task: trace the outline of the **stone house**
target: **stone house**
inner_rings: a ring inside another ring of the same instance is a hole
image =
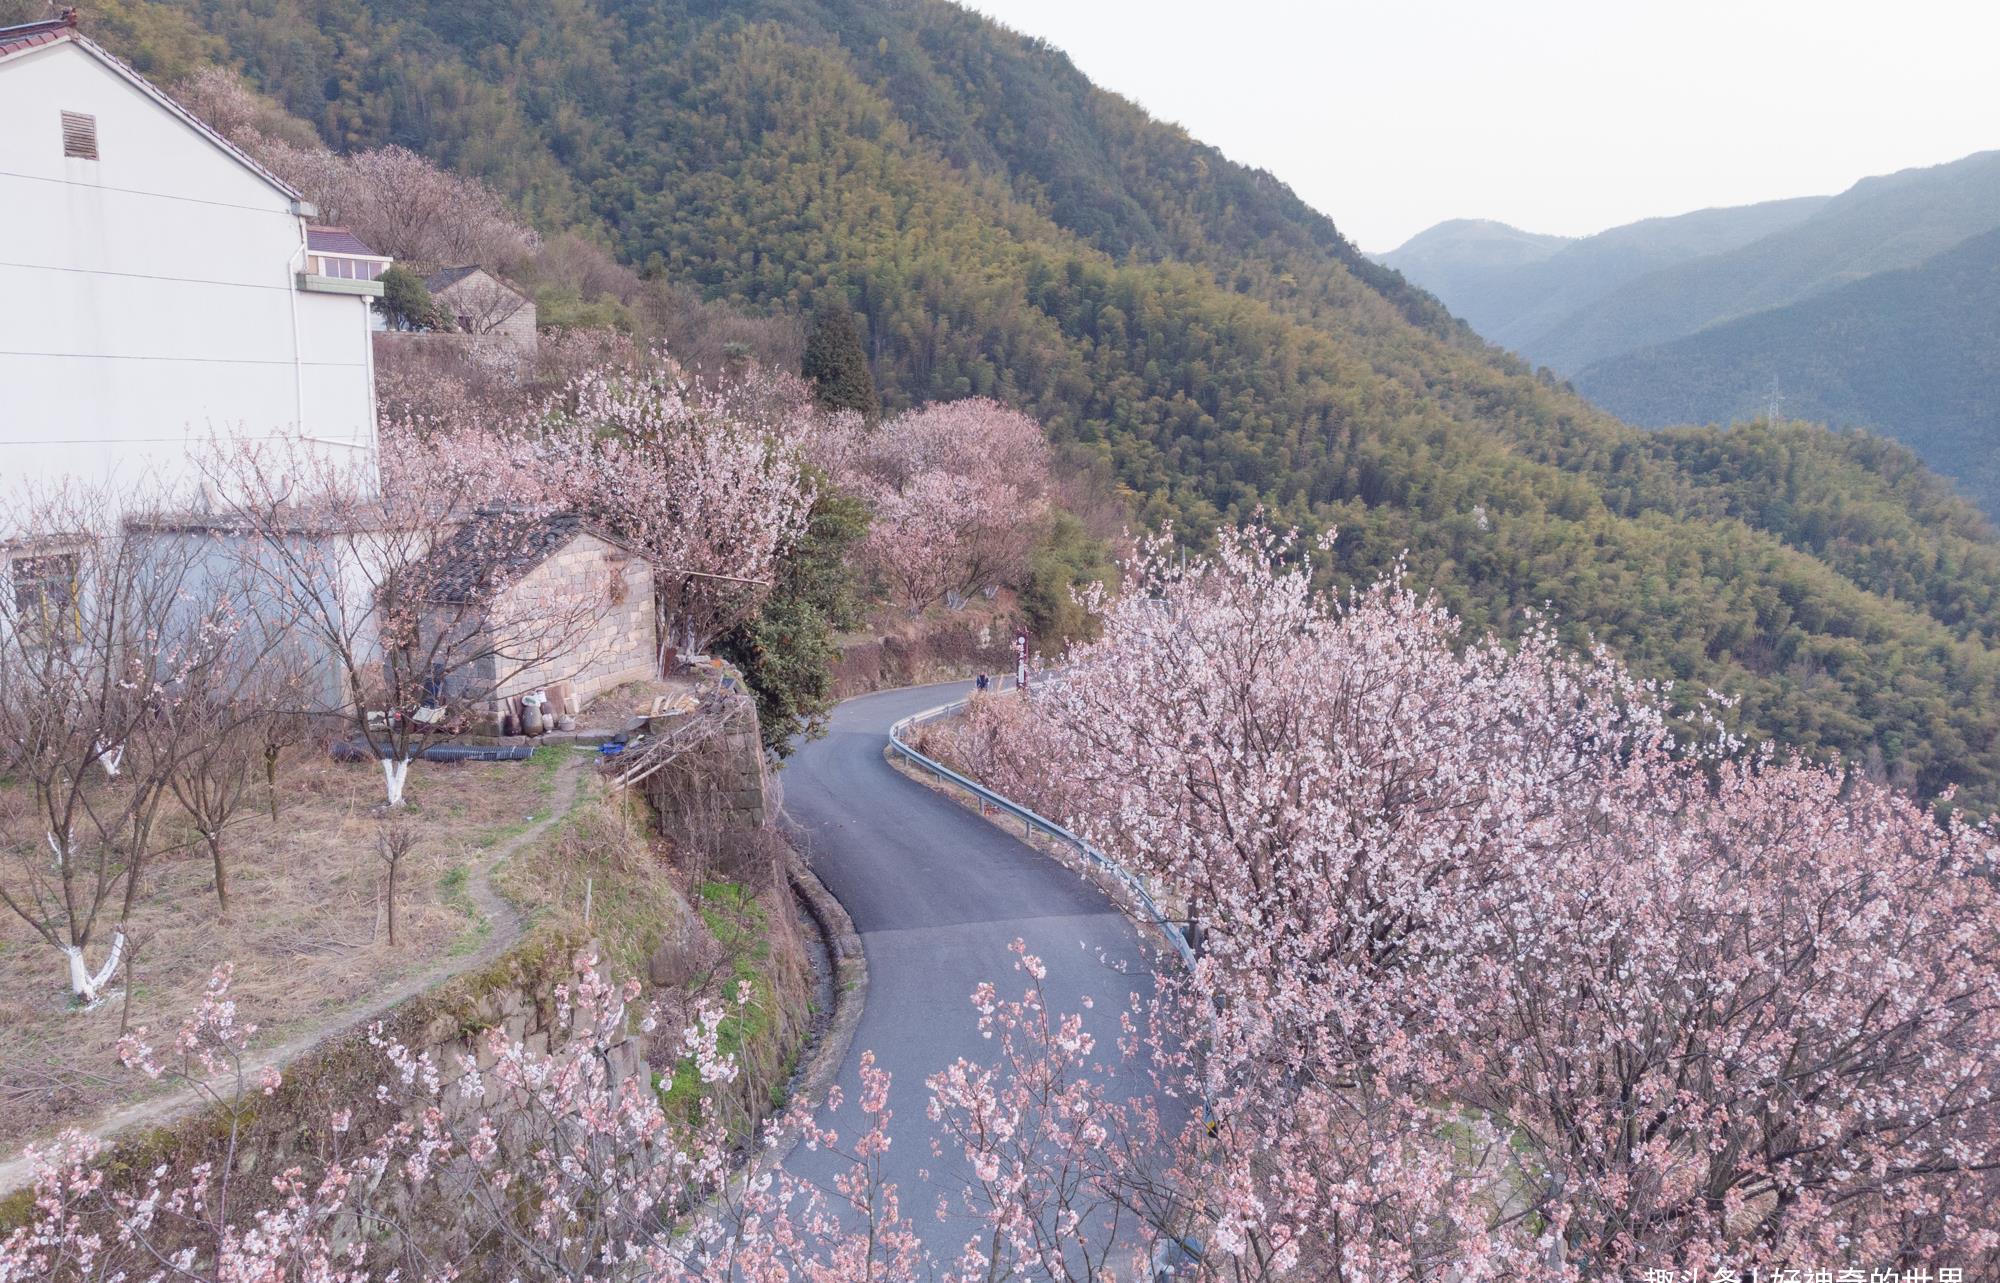
[[[443,268],[425,279],[425,286],[433,299],[451,311],[461,332],[478,337],[486,337],[506,341],[531,358],[537,351],[536,306],[530,297],[477,265]]]
[[[503,553],[478,536],[479,521],[468,522],[433,553],[429,580],[437,625],[465,638],[466,651],[482,656],[467,663],[457,685],[486,706],[475,710],[496,720],[522,695],[566,684],[573,704],[579,707],[618,685],[654,677],[658,662],[652,568],[634,551],[574,516],[556,516],[537,523],[522,537],[505,540]],[[510,632],[533,631],[541,603],[555,603],[554,611],[580,611],[575,627],[554,651],[536,641],[515,645]]]

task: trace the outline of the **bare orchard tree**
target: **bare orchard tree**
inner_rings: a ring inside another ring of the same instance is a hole
[[[396,895],[398,878],[406,861],[416,849],[421,834],[415,826],[399,818],[384,817],[377,835],[377,853],[383,866],[385,918],[388,944],[393,948],[398,944]]]
[[[219,912],[227,919],[230,908],[228,871],[224,853],[224,835],[236,817],[247,795],[253,757],[258,747],[242,732],[248,719],[247,711],[232,701],[199,699],[186,701],[175,721],[184,746],[167,781],[210,857]]]
[[[302,654],[284,628],[249,616],[244,583],[228,574],[232,566],[209,559],[210,590],[228,604],[232,624],[222,659],[191,674],[160,714],[164,732],[178,745],[167,783],[212,861],[218,908],[225,919],[230,912],[230,880],[224,840],[249,801],[251,780],[261,764],[274,820],[277,802],[275,774],[279,754],[306,734],[306,720],[299,711],[306,680]]]
[[[312,716],[308,710],[309,674],[302,668],[285,670],[285,681],[274,689],[264,688],[252,697],[253,715],[244,733],[254,737],[262,770],[269,816],[273,824],[279,820],[280,796],[277,777],[281,760],[285,753],[310,739]]]
[[[81,1003],[94,1005],[117,972],[160,810],[184,744],[172,731],[174,707],[189,689],[200,688],[227,651],[234,619],[227,603],[205,600],[195,544],[126,534],[115,519],[122,506],[104,493],[70,490],[22,499],[5,517],[4,584],[0,584],[0,736],[15,777],[32,796],[32,819],[1,835],[0,900],[65,959],[71,993]],[[111,937],[93,966],[92,955],[108,922]]]
[[[388,806],[400,806],[410,762],[491,712],[496,698],[514,683],[561,663],[583,663],[589,633],[612,601],[612,584],[576,584],[534,576],[539,560],[578,528],[544,501],[498,504],[529,466],[496,438],[465,434],[424,443],[408,442],[381,467],[332,458],[301,443],[239,446],[209,464],[219,512],[208,524],[249,583],[249,610],[259,621],[284,620],[296,641],[314,654],[318,673],[305,690],[310,711],[347,722],[366,753],[382,763]]]

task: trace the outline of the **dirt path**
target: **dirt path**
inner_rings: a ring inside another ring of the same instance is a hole
[[[544,813],[519,833],[491,847],[469,870],[464,889],[475,911],[488,927],[486,938],[476,950],[438,960],[416,970],[366,999],[332,1014],[278,1046],[258,1049],[245,1058],[243,1074],[252,1083],[266,1065],[283,1069],[328,1038],[359,1029],[405,1001],[463,973],[493,963],[520,941],[523,923],[519,912],[493,886],[492,872],[570,813],[579,791],[583,755],[572,753],[556,770]],[[102,1114],[82,1127],[100,1140],[111,1140],[128,1131],[168,1123],[203,1103],[204,1097],[191,1088],[182,1088]],[[0,1164],[0,1198],[29,1183],[33,1171],[24,1156]],[[218,1079],[226,1092],[228,1079]]]

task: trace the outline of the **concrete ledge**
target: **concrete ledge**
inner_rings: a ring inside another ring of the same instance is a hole
[[[869,986],[869,974],[861,940],[848,912],[794,849],[789,858],[788,877],[794,892],[823,936],[833,967],[833,1009],[824,1032],[796,1075],[793,1097],[817,1108],[837,1078],[854,1040],[865,1007]],[[788,1133],[769,1155],[772,1161],[782,1165],[800,1141],[797,1133]]]
[[[383,297],[385,287],[380,280],[371,281],[323,276],[301,272],[297,274],[297,288],[303,292],[338,294],[368,297]]]

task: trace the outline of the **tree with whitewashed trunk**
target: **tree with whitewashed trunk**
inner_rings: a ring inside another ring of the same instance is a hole
[[[514,496],[520,477],[532,476],[533,458],[519,443],[498,434],[468,430],[428,436],[387,435],[381,466],[335,458],[305,442],[240,443],[205,460],[217,511],[201,524],[216,547],[227,551],[246,587],[247,609],[263,628],[280,623],[316,655],[326,677],[305,689],[313,712],[348,721],[359,743],[382,767],[387,805],[401,806],[410,764],[427,748],[458,735],[521,676],[561,660],[581,662],[591,629],[611,604],[612,584],[541,583],[529,592],[527,576],[564,518],[558,504],[530,485],[525,500]]]
[[[30,810],[0,833],[7,859],[0,875],[0,900],[63,957],[70,991],[77,1003],[94,1006],[116,975],[126,947],[126,929],[153,846],[156,823],[184,745],[173,733],[173,710],[223,662],[236,628],[232,602],[205,594],[193,546],[120,530],[118,513],[133,511],[132,497],[70,487],[45,494],[24,494],[6,516],[5,584],[0,586],[0,752],[26,790]]]

